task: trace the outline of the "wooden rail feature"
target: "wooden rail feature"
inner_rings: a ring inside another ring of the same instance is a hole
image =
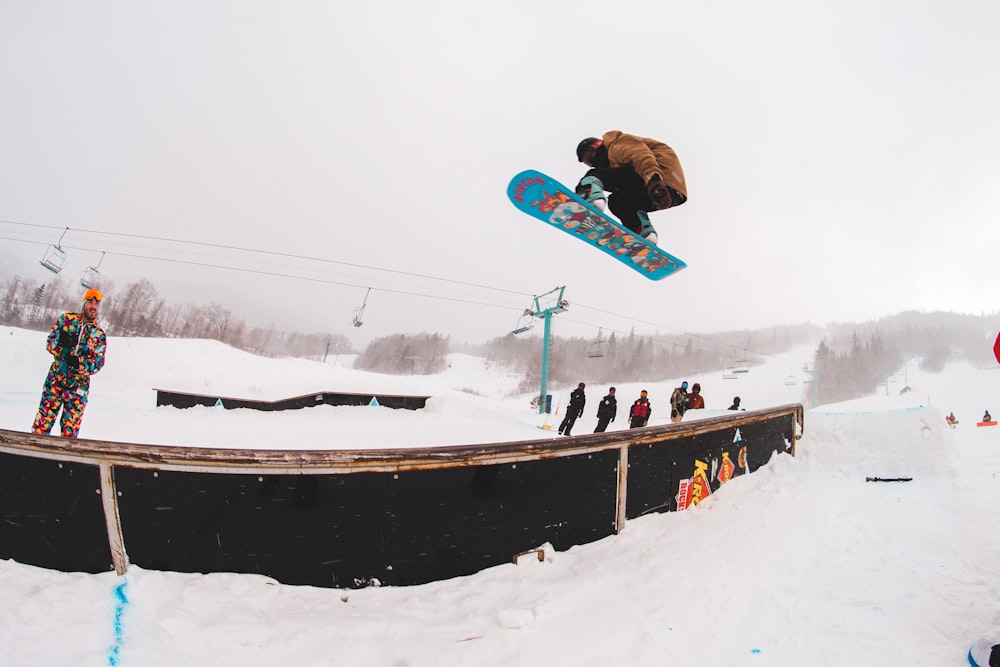
[[[312,450],[259,450],[158,446],[54,437],[0,429],[0,557],[36,566],[69,571],[124,573],[131,562],[143,568],[187,572],[234,572],[264,574],[284,583],[356,588],[374,583],[409,585],[474,573],[550,542],[559,551],[623,531],[627,521],[648,513],[687,510],[734,478],[764,466],[776,452],[793,454],[803,428],[803,406],[791,404],[762,410],[727,414],[691,422],[563,438],[458,446],[388,449]]]
[[[240,408],[267,411],[278,411],[302,409],[319,405],[346,406],[369,406],[374,401],[378,406],[396,409],[418,410],[426,407],[426,401],[431,397],[387,394],[362,394],[335,392],[319,392],[270,401],[228,397],[208,394],[195,394],[163,389],[153,389],[157,392],[156,405],[183,408],[189,408],[197,406],[213,407],[221,405],[224,409],[236,409]]]

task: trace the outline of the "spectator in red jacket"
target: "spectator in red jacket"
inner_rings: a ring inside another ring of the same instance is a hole
[[[704,409],[705,407],[704,399],[700,393],[701,387],[699,383],[693,383],[691,394],[688,394],[687,401],[687,409]]]
[[[647,397],[647,390],[642,390],[639,398],[633,403],[630,409],[629,416],[630,419],[629,428],[645,427],[651,414],[651,405]]]

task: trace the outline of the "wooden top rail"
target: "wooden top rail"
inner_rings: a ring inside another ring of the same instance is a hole
[[[149,445],[87,439],[72,439],[0,429],[0,452],[60,460],[105,463],[138,468],[268,474],[335,474],[361,472],[383,472],[511,463],[573,455],[678,439],[729,427],[736,427],[791,413],[799,429],[799,433],[789,433],[790,441],[800,437],[803,426],[803,408],[801,404],[787,404],[770,408],[738,412],[687,422],[568,437],[551,437],[531,440],[465,445],[371,449],[279,450],[212,448],[166,445]]]

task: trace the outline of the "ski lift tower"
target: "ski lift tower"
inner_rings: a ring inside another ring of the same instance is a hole
[[[542,295],[534,297],[532,316],[543,319],[544,323],[543,345],[540,390],[539,414],[545,413],[546,404],[548,376],[551,324],[552,314],[566,312],[569,304],[563,297],[565,286],[554,289]]]

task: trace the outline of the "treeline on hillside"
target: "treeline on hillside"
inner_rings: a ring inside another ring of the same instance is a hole
[[[200,338],[217,340],[237,348],[264,356],[290,356],[320,358],[327,354],[351,352],[350,341],[343,335],[320,333],[307,334],[277,330],[274,326],[252,327],[217,302],[206,305],[171,302],[161,296],[150,281],[142,279],[117,290],[108,282],[100,286],[105,295],[100,311],[100,323],[109,335],[132,337]],[[0,304],[0,324],[46,331],[62,311],[78,309],[77,301],[82,298],[82,288],[58,276],[44,285],[30,279],[10,278],[2,285],[3,300]]]
[[[816,350],[813,367],[818,403],[831,403],[870,394],[911,359],[919,360],[920,368],[928,372],[939,372],[950,361],[964,360],[980,368],[993,365],[992,346],[997,333],[997,314],[977,316],[938,312],[924,313],[911,311],[861,324],[839,324],[828,327],[830,334],[823,339]]]
[[[717,333],[709,335],[675,334],[645,336],[636,334],[600,336],[593,339],[552,337],[549,358],[549,382],[556,384],[573,384],[580,381],[610,384],[632,381],[652,381],[730,368],[738,361],[752,367],[761,361],[755,355],[773,355],[785,352],[795,346],[816,340],[821,330],[813,325],[789,325],[753,331],[744,330]],[[518,390],[527,392],[538,388],[540,382],[542,343],[538,337],[524,338],[508,334],[491,340],[483,345],[480,355],[519,374],[522,380]]]
[[[549,344],[549,383],[571,385],[581,381],[605,384],[694,376],[739,365],[754,366],[766,355],[778,356],[825,333],[808,370],[816,382],[810,393],[824,404],[869,394],[907,361],[919,358],[922,369],[936,373],[950,361],[965,360],[981,368],[993,364],[992,345],[996,334],[998,313],[977,316],[948,313],[907,312],[869,322],[828,325],[825,330],[808,324],[706,334],[599,334],[593,339],[553,336]],[[264,356],[293,356],[317,359],[353,351],[346,335],[280,331],[273,327],[251,327],[218,302],[207,305],[167,302],[145,278],[118,290],[107,280],[101,287],[106,296],[101,308],[101,323],[111,336],[208,338]],[[432,374],[442,371],[456,347],[448,337],[434,332],[414,335],[395,334],[373,340],[355,360],[355,368],[390,374]],[[62,311],[82,297],[80,286],[58,277],[45,284],[13,277],[0,284],[0,324],[46,331]],[[535,392],[540,384],[542,344],[540,337],[508,334],[478,345],[462,344],[461,351],[481,357],[522,377],[518,391]]]
[[[406,375],[424,375],[442,372],[446,367],[448,355],[450,351],[448,338],[439,334],[422,333],[417,335],[407,335],[399,334],[378,338],[369,343],[364,352],[354,361],[354,367],[358,369],[389,374]]]

